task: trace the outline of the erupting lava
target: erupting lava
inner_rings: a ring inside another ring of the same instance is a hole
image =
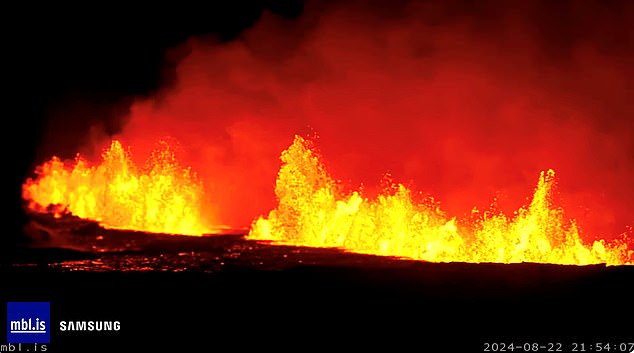
[[[69,212],[76,216],[97,221],[104,227],[152,232],[191,235],[200,235],[210,232],[202,216],[203,186],[191,169],[180,166],[176,160],[173,151],[166,142],[161,142],[160,147],[153,152],[143,168],[137,167],[119,141],[113,140],[109,148],[102,153],[102,163],[93,166],[78,155],[74,163],[68,164],[55,157],[38,168],[36,172],[38,176],[35,180],[28,179],[23,186],[23,198],[29,201],[28,207],[32,210],[40,212],[53,211],[57,215],[63,212]]]
[[[348,251],[409,258],[437,262],[496,262],[505,263],[530,262],[580,265],[602,263],[613,265],[634,264],[634,247],[630,239],[625,238],[611,242],[600,240],[588,246],[582,242],[576,224],[565,219],[562,209],[553,206],[551,199],[552,191],[555,182],[553,170],[541,173],[530,205],[522,208],[511,218],[496,212],[474,213],[471,220],[460,221],[446,216],[434,202],[414,202],[410,190],[400,184],[394,185],[373,201],[364,197],[358,192],[347,195],[341,191],[336,181],[328,174],[310,142],[296,135],[295,141],[281,156],[282,164],[275,187],[279,204],[266,218],[260,217],[253,223],[249,239],[270,240],[286,244],[319,247],[337,247]]]
[[[375,199],[364,198],[359,190],[347,195],[325,169],[311,142],[296,135],[294,143],[281,155],[282,164],[275,187],[279,204],[266,218],[260,217],[253,223],[248,238],[256,240],[270,240],[284,244],[319,247],[337,247],[348,251],[438,262],[495,262],[504,263],[531,262],[579,265],[601,263],[613,265],[634,264],[634,243],[626,237],[609,242],[599,240],[590,245],[583,242],[574,221],[565,219],[562,209],[554,206],[551,199],[556,175],[552,170],[541,173],[531,202],[510,217],[498,212],[479,212],[474,209],[471,219],[463,220],[448,217],[433,200],[415,201],[411,191],[401,184],[391,185]],[[28,179],[23,186],[23,198],[29,201],[29,209],[40,212],[69,212],[81,218],[96,220],[104,227],[186,235],[200,235],[211,232],[203,217],[203,184],[191,170],[179,165],[170,146],[163,141],[142,168],[137,167],[119,142],[115,139],[102,155],[104,161],[93,166],[79,156],[73,164],[66,164],[56,157],[37,168],[37,179]]]

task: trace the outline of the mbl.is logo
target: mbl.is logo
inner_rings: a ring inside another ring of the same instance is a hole
[[[7,302],[7,343],[50,343],[50,302]]]

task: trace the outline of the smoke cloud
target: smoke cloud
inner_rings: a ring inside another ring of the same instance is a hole
[[[275,203],[273,190],[281,152],[292,142],[294,134],[318,135],[317,143],[330,171],[350,189],[363,185],[366,195],[376,194],[385,173],[417,190],[434,195],[449,214],[461,217],[475,206],[485,210],[494,199],[506,213],[518,208],[531,195],[540,170],[554,168],[559,178],[560,203],[571,217],[576,218],[588,240],[598,236],[609,238],[634,224],[634,64],[634,3],[626,1],[490,2],[453,1],[395,2],[358,2],[337,4],[307,3],[301,16],[292,20],[265,13],[258,23],[235,40],[221,43],[208,36],[195,37],[166,53],[166,61],[175,67],[172,83],[149,98],[135,100],[119,136],[137,155],[146,155],[158,139],[169,136],[180,142],[182,162],[192,165],[204,181],[216,219],[231,226],[248,226],[255,216],[266,213]]]

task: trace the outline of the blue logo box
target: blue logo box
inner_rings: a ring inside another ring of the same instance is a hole
[[[7,302],[7,343],[50,343],[50,302]]]

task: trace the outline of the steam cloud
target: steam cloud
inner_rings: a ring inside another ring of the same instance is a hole
[[[634,26],[634,3],[626,1],[493,2],[402,2],[388,8],[383,4],[362,1],[327,5],[308,2],[300,18],[289,20],[265,13],[258,23],[235,41],[220,43],[206,36],[194,37],[165,55],[175,66],[175,81],[152,97],[135,100],[119,137],[141,155],[146,154],[157,140],[168,135],[180,142],[183,162],[191,165],[204,180],[217,220],[233,226],[248,226],[255,216],[267,212],[274,204],[273,186],[279,165],[279,153],[292,142],[294,134],[318,134],[318,143],[330,172],[352,188],[363,184],[367,196],[377,192],[382,176],[389,171],[395,180],[411,184],[414,189],[434,195],[450,215],[463,216],[475,206],[485,210],[495,196],[500,209],[510,213],[530,197],[540,171],[552,167],[558,174],[562,204],[570,217],[576,218],[589,241],[596,235],[609,239],[634,223]]]

